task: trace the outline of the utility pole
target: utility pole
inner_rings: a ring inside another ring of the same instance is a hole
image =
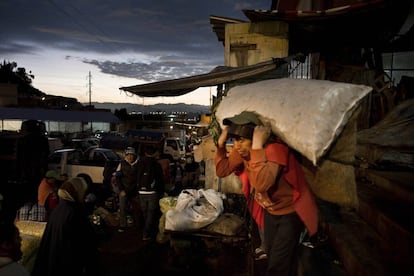
[[[91,109],[91,73],[89,70],[89,106]]]
[[[91,85],[92,87],[91,82],[91,73],[89,70],[89,108],[90,112],[92,108],[91,101]],[[92,120],[91,122],[90,120],[90,130],[92,134],[93,131]]]

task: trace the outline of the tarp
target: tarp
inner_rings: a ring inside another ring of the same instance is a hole
[[[163,97],[184,95],[197,89],[196,88],[213,86],[237,80],[251,77],[277,69],[279,66],[278,62],[283,63],[285,62],[281,59],[272,59],[272,60],[248,66],[236,67],[231,67],[221,66],[217,67],[212,71],[210,73],[176,79],[125,87],[121,87],[120,89],[142,97],[156,97],[163,96]]]
[[[56,110],[51,109],[29,108],[0,108],[0,120],[32,120],[51,121],[74,122],[100,122],[119,123],[120,121],[115,115],[110,112],[102,111],[78,111]]]
[[[397,167],[414,169],[414,99],[410,99],[402,102],[387,114],[384,118],[371,128],[360,130],[357,136],[357,150],[356,155],[369,164],[374,167]]]

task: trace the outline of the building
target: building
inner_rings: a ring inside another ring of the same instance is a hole
[[[110,131],[115,129],[120,120],[108,110],[99,110],[81,105],[76,99],[64,97],[43,94],[28,96],[21,96],[18,92],[18,85],[1,83],[0,86],[0,131],[8,130],[13,131],[19,131],[23,120],[40,120],[45,122],[47,132],[61,132],[65,133],[80,132]]]
[[[368,85],[374,89],[364,104],[358,120],[358,129],[368,129],[386,117],[398,103],[414,97],[413,78],[413,26],[409,12],[413,10],[411,1],[399,0],[380,0],[362,1],[350,0],[328,1],[303,1],[273,0],[269,10],[242,10],[249,21],[242,21],[220,16],[211,16],[210,20],[213,30],[224,47],[225,64],[206,74],[179,79],[120,88],[140,96],[173,96],[185,94],[200,87],[217,86],[218,101],[232,86],[274,77],[318,79]],[[414,272],[412,248],[414,244],[413,226],[410,219],[401,215],[414,208],[413,204],[412,171],[382,171],[369,168],[374,164],[367,163],[356,168],[358,179],[357,197],[360,203],[358,208],[351,210],[333,205],[324,206],[329,215],[335,213],[337,221],[325,221],[324,227],[329,244],[337,253],[347,275],[390,275]],[[211,145],[206,171],[209,175],[214,176]],[[220,188],[221,180],[211,178],[205,186]],[[408,147],[406,152],[412,161],[412,147]],[[399,33],[407,23],[409,28],[403,33]],[[392,140],[400,138],[395,135]]]

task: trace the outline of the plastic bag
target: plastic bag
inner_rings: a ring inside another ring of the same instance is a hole
[[[201,189],[197,190],[193,189],[184,189],[177,198],[177,203],[175,208],[166,212],[165,230],[179,231],[194,230],[199,229],[208,225],[218,218],[224,209],[223,200],[224,195],[212,189],[205,190]]]

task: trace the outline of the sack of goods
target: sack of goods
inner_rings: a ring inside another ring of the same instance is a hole
[[[203,189],[195,190],[197,189],[184,189],[178,196],[175,208],[166,212],[165,230],[181,231],[196,230],[204,227],[210,224],[218,218],[222,213],[224,209],[223,202],[223,194],[212,189],[203,190]]]
[[[316,165],[319,158],[325,154],[334,140],[340,133],[355,109],[363,98],[373,89],[369,86],[320,80],[308,80],[281,78],[261,81],[245,85],[236,86],[230,89],[217,108],[216,117],[221,126],[224,118],[231,117],[245,111],[256,112],[262,121],[270,123],[273,132],[291,147],[299,152]]]
[[[289,146],[308,159],[313,166],[319,169],[308,173],[320,174],[321,170],[328,171],[334,170],[329,163],[329,169],[323,169],[327,160],[321,160],[332,148],[352,117],[356,117],[354,113],[360,105],[362,100],[373,90],[368,86],[322,80],[307,80],[282,78],[261,81],[231,88],[222,99],[217,108],[215,116],[223,128],[223,119],[234,116],[244,111],[255,112],[264,123],[269,123],[273,133],[283,140]],[[355,197],[330,200],[334,193],[329,195],[323,194],[320,198],[335,202],[355,205]],[[354,172],[353,168],[348,168],[342,173],[352,178]],[[322,176],[313,174],[307,180],[312,183],[316,179],[320,180]],[[320,190],[320,193],[326,193],[325,187],[320,187],[322,184],[318,183],[319,187],[314,186],[310,183],[312,188]],[[347,142],[349,147],[355,148],[356,138]],[[353,158],[355,152],[350,152]],[[341,154],[345,151],[341,149]]]

